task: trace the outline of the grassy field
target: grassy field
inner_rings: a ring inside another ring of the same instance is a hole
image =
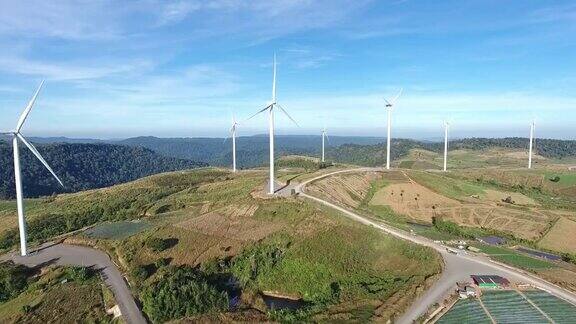
[[[572,219],[564,217],[561,217],[540,241],[538,241],[538,245],[547,249],[556,251],[576,254],[576,234],[576,221]]]
[[[118,221],[120,222],[104,223],[89,229],[83,233],[90,238],[99,239],[123,239],[138,233],[150,227],[150,224],[146,221]]]
[[[113,306],[115,303],[108,290],[102,283],[96,274],[81,279],[71,274],[71,268],[51,266],[43,269],[41,276],[27,279],[30,281],[27,289],[14,298],[0,304],[0,322],[5,323],[71,323],[75,322],[94,323],[111,323],[113,318],[106,314],[105,298],[108,302],[109,307]]]
[[[484,193],[485,187],[463,181],[459,181],[439,174],[420,171],[411,171],[407,173],[414,181],[425,186],[431,190],[445,196],[456,200],[475,195],[480,195]]]
[[[527,256],[523,254],[508,248],[479,244],[472,244],[480,249],[484,253],[488,254],[491,258],[513,266],[525,269],[536,270],[555,268],[557,266],[550,262],[542,260]]]

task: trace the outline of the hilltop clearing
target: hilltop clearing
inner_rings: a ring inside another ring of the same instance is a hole
[[[39,199],[28,205],[30,239],[40,241],[83,226],[100,224],[85,233],[79,233],[67,239],[69,243],[87,244],[106,250],[128,275],[136,296],[140,299],[148,316],[155,322],[186,318],[197,319],[209,313],[223,314],[223,318],[254,319],[254,310],[260,310],[266,320],[333,320],[340,319],[363,321],[370,319],[385,321],[399,314],[441,271],[441,260],[432,250],[385,235],[374,229],[354,223],[329,209],[295,198],[258,199],[254,192],[262,191],[267,175],[264,171],[247,171],[234,174],[224,170],[205,169],[156,175],[122,185],[72,194],[64,194],[51,199]],[[13,206],[4,202],[0,218],[7,227],[0,240],[6,247],[14,245],[15,225],[5,219],[15,218]],[[298,310],[272,310],[266,307],[266,293],[293,299],[299,302]],[[113,227],[118,226],[133,235],[120,235]],[[301,174],[290,169],[279,177]]]

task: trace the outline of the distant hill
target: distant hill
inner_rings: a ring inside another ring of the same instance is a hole
[[[139,146],[148,148],[166,156],[181,158],[204,162],[216,166],[227,166],[231,164],[231,145],[230,140],[224,141],[224,138],[169,138],[147,137],[135,137],[116,142],[114,143],[132,146]],[[269,145],[267,135],[257,135],[255,136],[246,136],[237,138],[237,163],[240,168],[249,168],[267,164]],[[275,139],[275,147],[277,156],[292,155],[306,155],[319,156],[321,148],[321,137],[309,135],[277,135]],[[331,136],[327,145],[331,147],[337,147],[345,144],[370,145],[382,142],[386,139],[375,137]]]
[[[78,143],[82,142],[95,143],[106,143],[137,148],[146,148],[166,157],[196,161],[215,166],[231,166],[231,142],[222,138],[162,138],[147,136],[116,140],[72,139],[63,137],[49,138],[32,138],[36,143]],[[330,136],[326,149],[327,159],[334,162],[345,163],[367,166],[377,166],[382,165],[386,157],[385,138],[375,137],[343,136]],[[269,152],[267,135],[237,137],[237,163],[240,168],[249,168],[267,165]],[[321,153],[321,137],[317,135],[279,135],[275,137],[277,157],[289,155],[303,155],[315,157],[319,157]],[[528,138],[479,138],[457,139],[450,142],[450,149],[484,150],[494,148],[503,148],[521,150],[528,148]],[[576,156],[576,140],[535,139],[535,153],[548,158],[559,159]],[[391,152],[393,161],[406,156],[413,149],[423,149],[439,153],[443,151],[443,142],[425,141],[406,139],[393,139]]]
[[[336,147],[332,147],[327,151],[327,155],[330,160],[342,163],[347,163],[368,166],[375,166],[382,165],[386,157],[386,144],[381,143],[372,145],[363,145],[347,144]],[[450,141],[450,150],[463,149],[480,151],[494,148],[521,149],[528,149],[528,138],[501,138],[497,139],[479,138],[472,138]],[[576,157],[576,140],[536,139],[534,145],[535,153],[547,158],[555,159],[559,159],[571,157]],[[407,155],[411,149],[423,149],[439,153],[443,152],[444,146],[444,142],[427,142],[404,139],[392,139],[391,157],[394,161]]]
[[[130,181],[156,173],[201,167],[207,165],[203,163],[163,156],[148,149],[140,147],[130,147],[121,145],[99,144],[76,144],[61,143],[57,144],[36,144],[37,148],[65,184],[65,189],[61,187],[24,145],[20,150],[23,176],[23,183],[26,197],[34,197],[63,192],[74,192],[82,190],[104,187]],[[15,198],[13,159],[12,147],[6,142],[0,141],[0,199]]]

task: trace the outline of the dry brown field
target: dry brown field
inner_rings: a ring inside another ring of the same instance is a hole
[[[576,253],[576,220],[565,217],[560,217],[554,225],[542,239],[538,243],[541,247],[552,250],[570,253]]]

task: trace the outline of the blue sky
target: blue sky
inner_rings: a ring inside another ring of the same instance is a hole
[[[99,0],[87,1],[1,0],[0,8],[0,130],[13,129],[20,112],[41,79],[46,79],[46,86],[24,130],[27,135],[114,138],[142,135],[169,136],[224,136],[229,128],[232,110],[241,120],[263,107],[270,98],[272,54],[278,55],[278,100],[300,124],[300,129],[283,116],[277,116],[279,134],[315,134],[326,125],[332,135],[385,135],[386,116],[382,98],[405,88],[394,113],[394,136],[425,138],[442,136],[441,124],[444,118],[452,122],[453,136],[527,136],[530,122],[535,117],[538,136],[576,139],[576,5],[574,1],[490,0],[418,1],[264,0],[162,1],[158,0],[126,1]],[[241,125],[240,134],[247,135],[266,132],[267,122],[262,115]]]

